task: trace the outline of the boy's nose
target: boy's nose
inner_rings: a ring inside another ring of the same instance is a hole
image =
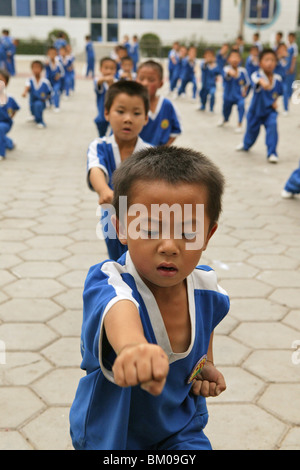
[[[168,256],[172,256],[180,254],[179,253],[179,247],[177,242],[176,244],[176,240],[171,238],[172,239],[162,239],[159,246],[158,250],[160,254],[164,254]]]

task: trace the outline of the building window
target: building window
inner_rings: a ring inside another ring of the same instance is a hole
[[[92,23],[91,28],[91,35],[92,41],[101,42],[103,38],[102,37],[102,24],[100,23]]]
[[[36,15],[47,16],[48,14],[48,0],[35,0],[35,13]]]
[[[76,18],[84,18],[87,16],[86,9],[86,0],[70,0],[70,16]]]
[[[118,0],[107,0],[107,17],[110,18],[118,18]]]
[[[261,26],[271,23],[271,22],[276,14],[278,9],[278,0],[247,0],[246,11],[246,21],[254,25]]]
[[[174,11],[174,17],[177,18],[186,18],[187,16],[187,0],[175,0]]]
[[[52,0],[52,15],[55,16],[65,16],[65,0]]]
[[[123,0],[122,3],[122,18],[129,18],[131,19],[136,17],[136,0]]]
[[[220,21],[221,17],[221,0],[209,0],[208,9],[208,20],[211,21]]]
[[[107,40],[110,42],[118,42],[118,24],[116,23],[108,23],[107,26]]]
[[[101,0],[92,0],[91,5],[91,16],[94,18],[101,18],[102,16],[102,9]]]
[[[199,19],[204,17],[204,0],[192,0],[191,9],[191,18],[196,19],[198,18]]]
[[[30,11],[30,0],[16,0],[16,15],[19,16],[27,17],[31,16]]]
[[[154,15],[154,1],[152,0],[140,0],[140,18],[143,19],[153,19]]]
[[[12,1],[10,0],[0,0],[0,15],[3,16],[12,16]]]
[[[170,16],[170,5],[169,0],[159,0],[158,5],[158,7],[157,18],[161,20],[169,20]]]

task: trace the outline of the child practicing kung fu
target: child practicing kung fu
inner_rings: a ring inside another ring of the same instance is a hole
[[[81,340],[82,368],[87,373],[80,381],[70,412],[71,435],[75,449],[120,450],[189,450],[211,449],[211,445],[203,430],[207,421],[206,397],[217,397],[226,387],[224,377],[213,364],[213,343],[214,329],[229,311],[229,298],[225,291],[218,285],[215,272],[208,266],[199,266],[199,260],[216,230],[221,209],[224,179],[218,168],[204,155],[191,149],[161,146],[144,149],[128,158],[114,173],[114,221],[120,242],[129,248],[118,261],[107,260],[90,268],[85,284],[83,296],[83,320]],[[127,208],[121,209],[121,197],[127,198]]]

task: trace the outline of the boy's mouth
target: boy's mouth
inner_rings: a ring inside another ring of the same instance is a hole
[[[162,276],[167,277],[171,277],[177,274],[178,270],[178,269],[174,264],[170,263],[161,263],[157,268],[157,270]]]

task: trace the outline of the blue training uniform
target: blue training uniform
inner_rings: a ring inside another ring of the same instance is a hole
[[[244,67],[238,67],[238,73],[237,77],[231,77],[228,73],[232,68],[229,64],[223,68],[223,86],[224,90],[223,99],[223,113],[224,121],[228,122],[233,106],[237,105],[238,110],[239,122],[240,124],[242,122],[245,112],[245,99],[243,91],[247,92],[248,87],[250,86],[250,82],[247,71]]]
[[[188,56],[182,60],[180,77],[179,78],[181,79],[181,83],[178,90],[178,96],[185,92],[187,84],[190,82],[192,83],[193,91],[193,98],[197,97],[196,96],[197,90],[197,84],[196,80],[195,71],[196,61],[194,60],[190,60]]]
[[[37,124],[41,124],[45,125],[43,118],[43,112],[46,107],[46,101],[50,99],[52,94],[52,87],[48,79],[43,78],[38,83],[34,77],[31,77],[26,83],[26,85],[29,89],[29,104],[31,113],[34,117]]]
[[[8,96],[5,104],[0,104],[0,156],[5,157],[7,148],[11,149],[13,148],[13,144],[12,140],[8,138],[6,134],[11,130],[13,123],[13,114],[21,108],[19,106],[13,97]]]
[[[114,171],[121,165],[121,158],[118,145],[113,134],[109,135],[111,136],[95,139],[89,146],[87,154],[87,179],[88,185],[91,190],[94,190],[89,180],[89,172],[94,167],[100,168],[104,172],[108,186],[113,190],[112,178]],[[107,247],[109,258],[116,261],[127,249],[127,246],[122,245],[118,239],[114,228],[110,220],[110,213],[106,210],[102,210],[101,222],[103,233]],[[134,151],[136,152],[151,145],[145,143],[141,138],[138,138]]]
[[[170,138],[179,136],[182,131],[179,114],[171,101],[164,97],[160,96],[155,112],[149,111],[148,116],[148,123],[143,128],[139,136],[145,141],[155,146],[167,144]]]
[[[94,88],[96,95],[96,102],[97,106],[98,114],[94,121],[98,130],[99,137],[103,137],[105,136],[108,129],[109,125],[108,121],[105,119],[104,115],[105,105],[104,107],[106,93],[109,87],[109,85],[105,82],[101,83],[103,84],[98,85],[98,79],[97,77],[94,81]]]
[[[293,171],[286,183],[284,189],[288,192],[292,193],[293,194],[299,194],[300,192],[300,162],[299,164],[299,168]]]
[[[94,77],[95,61],[95,53],[92,41],[88,41],[86,45],[86,60],[87,64],[86,73],[86,77],[91,73],[92,73],[92,77]]]
[[[202,85],[201,89],[199,93],[201,104],[201,110],[205,110],[205,108],[208,96],[210,96],[210,111],[214,110],[215,99],[216,87],[216,81],[219,74],[219,68],[217,63],[208,64],[204,60],[201,64],[201,79]]]
[[[277,155],[278,132],[277,127],[277,112],[274,108],[273,105],[277,98],[283,94],[282,78],[276,74],[273,75],[272,88],[269,90],[264,90],[258,83],[261,78],[268,82],[268,79],[261,69],[259,71],[254,73],[251,78],[254,87],[252,100],[251,101],[247,115],[247,127],[244,139],[244,149],[247,150],[254,144],[259,134],[261,125],[264,125],[266,130],[266,134],[267,156]]]
[[[292,88],[293,83],[296,79],[297,67],[297,61],[294,68],[294,69],[291,73],[288,69],[287,76],[287,90],[288,98],[291,98],[293,91],[293,86]],[[298,57],[299,50],[298,49],[298,45],[295,43],[288,45],[288,50],[290,69],[292,64],[293,59]]]
[[[288,87],[288,79],[287,77],[289,68],[290,68],[291,63],[289,58],[283,58],[279,59],[276,67],[274,71],[278,76],[279,74],[282,80],[283,92],[283,99],[284,111],[288,112],[289,104],[289,99],[290,97]]]
[[[71,434],[74,448],[85,450],[188,450],[211,449],[209,441],[203,431],[207,421],[207,410],[205,398],[191,393],[191,383],[188,383],[199,362],[207,352],[212,331],[225,316],[229,309],[229,299],[225,291],[218,285],[215,272],[209,266],[198,266],[186,279],[188,295],[191,330],[191,343],[186,352],[176,354],[172,351],[167,332],[156,300],[137,272],[128,252],[116,262],[106,261],[91,268],[87,276],[83,296],[83,321],[81,338],[82,368],[87,373],[80,381],[70,413]],[[125,388],[115,385],[112,370],[115,354],[106,338],[103,324],[105,316],[111,307],[117,302],[124,299],[132,301],[138,309],[147,341],[153,344],[159,344],[168,356],[170,367],[165,386],[160,396],[152,396],[138,386]]]
[[[61,92],[63,80],[65,74],[64,69],[58,57],[57,56],[53,64],[51,61],[45,66],[46,72],[46,77],[49,81],[53,89],[53,98],[52,98],[55,108],[59,108]]]

